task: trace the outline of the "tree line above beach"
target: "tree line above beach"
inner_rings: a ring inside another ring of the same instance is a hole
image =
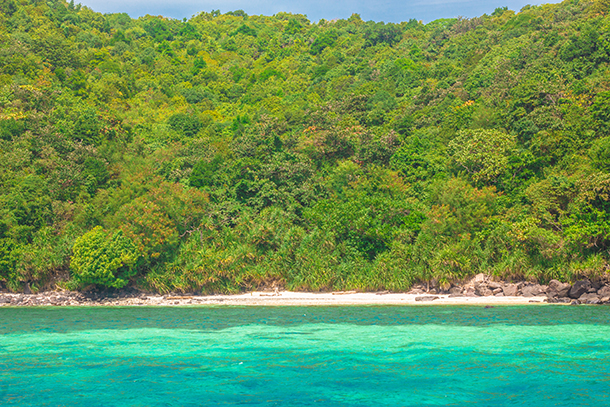
[[[297,290],[406,290],[419,281],[444,286],[481,272],[507,279],[574,281],[606,274],[610,255],[610,0],[578,1],[527,7],[518,12],[501,8],[477,18],[440,19],[426,24],[413,20],[398,24],[364,21],[356,14],[345,20],[311,22],[303,15],[248,16],[244,11],[200,13],[183,21],[148,15],[134,20],[125,14],[101,14],[71,1],[5,0],[0,5],[0,284],[11,290],[132,286],[158,292],[235,292],[274,285]]]

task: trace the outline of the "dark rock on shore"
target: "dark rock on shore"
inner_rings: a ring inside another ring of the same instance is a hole
[[[610,286],[602,286],[597,292],[597,293],[601,298],[610,297]]]
[[[571,287],[568,293],[569,298],[577,299],[584,294],[589,292],[589,289],[594,288],[589,280],[579,280]]]
[[[480,284],[475,286],[475,291],[476,295],[481,296],[489,296],[493,295],[493,293],[489,288],[487,285]]]
[[[542,286],[538,284],[530,284],[532,285],[527,285],[522,288],[521,291],[523,296],[525,297],[529,297],[538,296],[546,293],[546,287]]]
[[[475,289],[472,287],[468,287],[470,288],[465,289],[463,293],[465,295],[463,296],[472,297],[476,296]]]
[[[502,287],[505,296],[517,296],[518,292],[518,286],[515,284],[508,284]]]
[[[561,282],[557,280],[551,280],[548,285],[547,296],[550,298],[563,298],[568,297],[568,293],[572,286],[569,284]]]
[[[497,289],[501,290],[503,286],[504,285],[498,282],[491,281],[487,283],[487,285],[492,291],[499,290]]]
[[[588,293],[581,295],[578,299],[579,302],[583,304],[597,304],[601,303],[599,296],[595,293]]]

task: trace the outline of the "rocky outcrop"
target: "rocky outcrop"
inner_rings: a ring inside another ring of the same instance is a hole
[[[26,294],[0,293],[0,306],[66,306],[89,305],[137,305],[142,302],[146,295],[138,293],[120,293],[104,294],[88,295],[78,292],[44,292],[46,293]]]
[[[454,285],[447,290],[437,289],[426,291],[423,284],[410,291],[411,294],[447,294],[451,297],[485,296],[510,297],[518,296],[531,297],[533,302],[563,303],[588,304],[610,304],[610,281],[600,280],[592,281],[584,279],[577,281],[573,285],[556,280],[552,280],[546,285],[530,282],[508,282],[495,280],[491,277],[483,274],[478,274],[468,281]]]

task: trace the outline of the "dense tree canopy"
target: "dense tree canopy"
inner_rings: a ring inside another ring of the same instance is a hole
[[[244,11],[200,13],[185,21],[148,15],[134,20],[125,14],[102,14],[64,0],[8,0],[0,3],[0,284],[8,289],[97,286],[123,287],[129,284],[161,292],[234,292],[277,283],[292,289],[406,290],[415,282],[432,280],[445,286],[479,271],[509,278],[572,280],[606,273],[610,256],[610,14],[607,0],[567,0],[560,4],[527,7],[516,13],[503,7],[475,19],[444,19],[425,24],[413,20],[399,24],[365,22],[358,16],[313,24],[303,15],[248,16]]]

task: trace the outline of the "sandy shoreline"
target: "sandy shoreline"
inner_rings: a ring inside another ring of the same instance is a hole
[[[417,294],[395,293],[382,294],[370,293],[313,293],[284,291],[276,294],[265,292],[254,292],[240,295],[201,297],[193,297],[194,301],[203,300],[206,304],[284,306],[306,305],[311,306],[320,305],[324,306],[333,305],[470,305],[513,305],[517,304],[546,303],[546,297],[489,297],[475,296],[471,297],[461,296]],[[188,300],[178,300],[179,304],[183,301],[188,302]]]
[[[306,306],[361,305],[511,305],[546,304],[547,296],[524,297],[520,296],[462,296],[435,294],[373,293],[340,292],[328,293],[317,293],[281,291],[279,292],[254,292],[232,295],[211,295],[207,296],[189,295],[167,295],[141,294],[133,296],[96,298],[91,298],[79,293],[66,293],[56,292],[25,295],[21,294],[0,294],[0,306],[187,306],[210,305],[253,306]]]
[[[436,288],[428,289],[421,284],[416,284],[409,292],[393,293],[388,291],[374,292],[341,291],[329,292],[309,292],[287,291],[255,291],[231,295],[161,294],[141,292],[134,288],[117,291],[50,291],[33,294],[0,292],[0,306],[26,307],[31,306],[211,306],[223,305],[232,306],[324,306],[373,305],[474,305],[479,306],[492,305],[565,304],[577,305],[581,304],[594,305],[610,304],[610,281],[606,280],[601,281],[579,280],[572,284],[551,280],[547,286],[528,281],[514,282],[495,281],[490,277],[481,273],[459,285],[455,285],[439,294]]]

